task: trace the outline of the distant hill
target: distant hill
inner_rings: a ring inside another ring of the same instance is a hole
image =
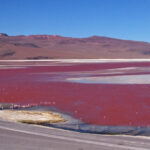
[[[1,33],[0,36],[0,60],[11,59],[50,59],[67,58],[65,59],[74,58],[108,58],[150,58],[150,43],[134,41],[116,39],[105,37],[98,36],[94,36],[86,38],[76,38],[66,37],[51,35],[38,35],[22,36],[24,35],[16,36],[9,36],[5,33]]]

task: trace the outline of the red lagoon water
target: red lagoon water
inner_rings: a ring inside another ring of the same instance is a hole
[[[4,65],[4,64],[0,66],[0,102],[7,102],[21,104],[27,104],[31,105],[33,104],[50,106],[55,107],[60,110],[68,113],[74,117],[82,120],[83,122],[92,124],[101,125],[110,125],[149,126],[150,124],[150,63],[146,62],[106,63],[59,63],[49,62],[48,64],[40,66],[38,65],[25,65],[21,64],[21,66],[17,64],[11,65]]]

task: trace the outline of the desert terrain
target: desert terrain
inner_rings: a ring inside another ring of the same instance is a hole
[[[6,34],[1,33],[3,34],[0,34],[0,60],[21,59],[26,59],[30,60],[33,59],[37,60],[38,59],[71,59],[84,59],[86,58],[91,59],[100,58],[98,59],[104,58],[108,58],[112,59],[119,58],[150,58],[150,43],[126,40],[117,39],[105,37],[98,36],[94,36],[85,38],[79,38],[65,37],[54,35],[32,35],[26,36],[22,35],[14,36],[9,36]]]

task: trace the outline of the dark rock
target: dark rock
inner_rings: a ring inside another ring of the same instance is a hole
[[[54,58],[50,58],[46,56],[36,56],[34,57],[27,57],[27,59],[32,60],[47,59],[52,59]]]
[[[0,33],[0,36],[4,37],[8,37],[9,36],[5,33]]]
[[[15,47],[16,46],[29,47],[34,48],[38,48],[40,47],[32,43],[14,43]]]
[[[3,52],[0,54],[0,57],[4,57],[11,56],[15,54],[15,51],[7,50]]]

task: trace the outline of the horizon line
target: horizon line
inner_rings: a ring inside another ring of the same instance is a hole
[[[150,62],[150,59],[140,58],[136,59],[48,59],[34,60],[35,59],[31,60],[24,59],[10,60],[0,60],[0,62],[61,62],[76,63],[78,62],[81,63],[79,62],[84,63],[90,63],[94,62],[92,63],[96,62],[94,63],[99,62]]]

